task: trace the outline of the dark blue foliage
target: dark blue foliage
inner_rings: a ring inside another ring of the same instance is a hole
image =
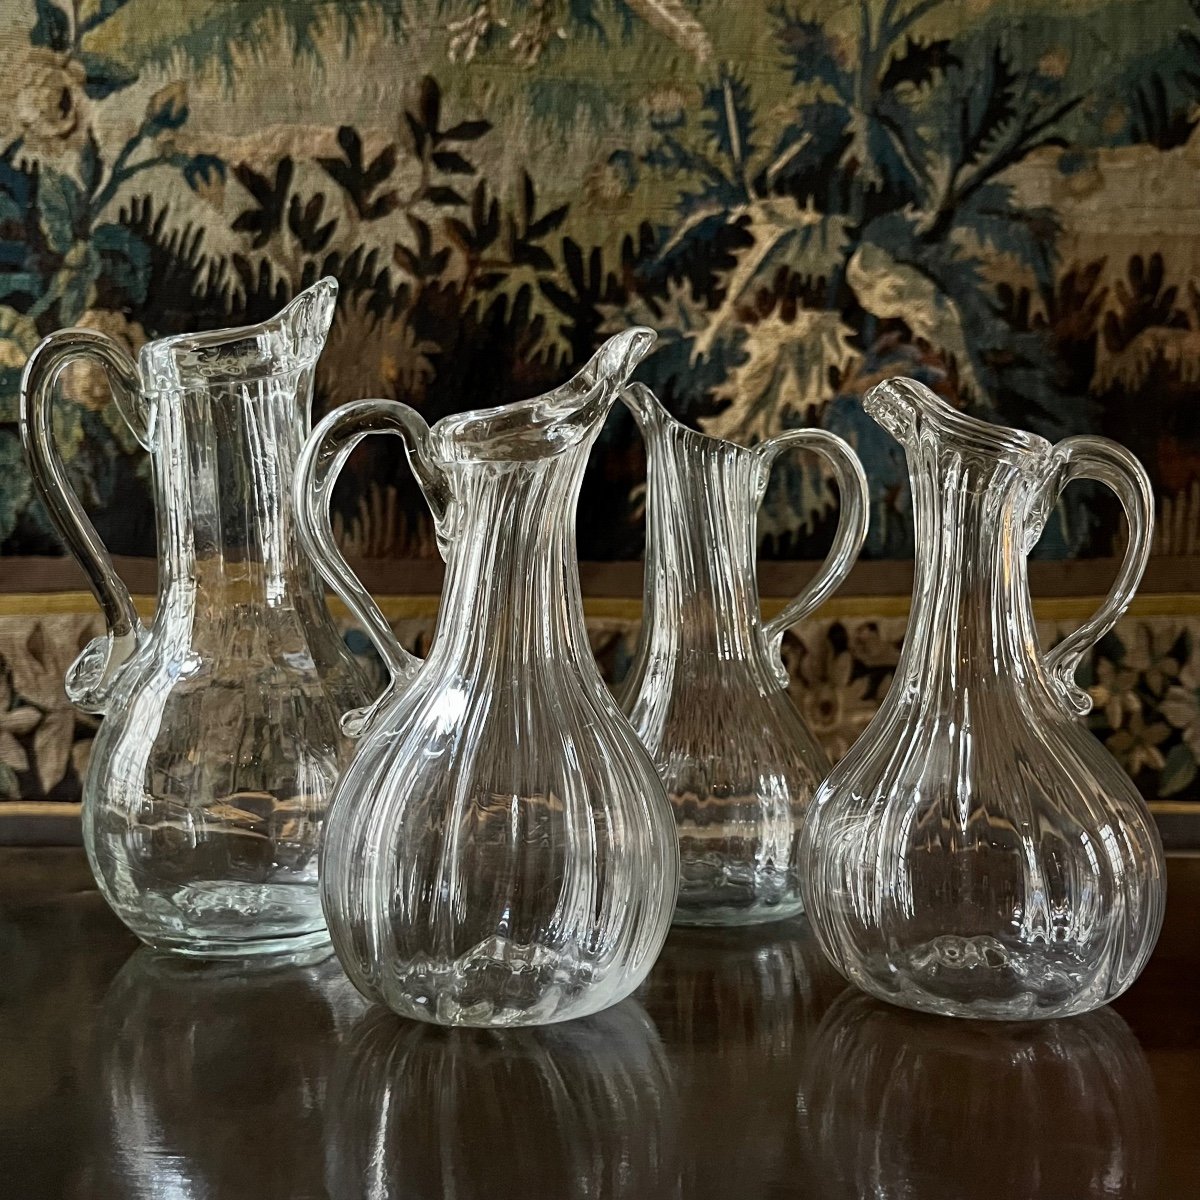
[[[111,58],[89,52],[82,52],[78,57],[86,72],[84,91],[90,99],[100,100],[133,84],[137,79],[137,73],[124,65]]]
[[[745,82],[735,73],[724,71],[715,86],[705,90],[703,97],[704,116],[702,125],[713,139],[719,152],[733,164],[736,173],[740,173],[744,164],[753,155],[755,148],[753,143],[754,127],[753,108],[749,89]]]
[[[770,10],[775,23],[776,42],[785,60],[790,66],[793,83],[815,80],[829,84],[845,97],[851,94],[850,76],[842,62],[832,38],[820,22],[800,16],[781,4]]]
[[[69,49],[71,45],[70,20],[66,11],[52,0],[34,0],[36,20],[29,36],[30,42],[34,45],[61,52]]]
[[[227,170],[225,162],[218,156],[211,154],[199,154],[189,157],[182,165],[182,173],[187,184],[192,190],[222,182],[226,179]]]

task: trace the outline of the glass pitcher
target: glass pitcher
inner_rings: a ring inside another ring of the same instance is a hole
[[[290,484],[308,426],[314,367],[332,319],[337,283],[326,278],[302,293],[275,318],[258,326],[162,339],[142,348],[139,365],[103,333],[69,329],[51,335],[32,353],[21,387],[21,429],[35,485],[55,526],[86,573],[106,616],[107,633],[89,644],[67,672],[66,691],[73,704],[105,717],[94,743],[83,792],[83,837],[97,884],[117,914],[139,938],[157,948],[210,957],[281,952],[300,954],[327,940],[317,888],[317,849],[327,798],[351,746],[338,727],[338,715],[366,697],[367,681],[334,627],[315,568],[297,551]],[[159,586],[155,618],[148,630],[69,483],[53,440],[52,402],[57,382],[68,364],[88,356],[105,366],[119,410],[151,457],[159,543]]]
[[[365,627],[392,675],[392,683],[372,709],[350,714],[344,727],[362,740],[335,793],[322,852],[322,896],[336,951],[351,978],[364,994],[406,1016],[448,1025],[537,1025],[584,1015],[614,1004],[634,989],[650,968],[666,935],[678,887],[678,857],[673,819],[654,766],[600,679],[585,632],[574,539],[576,501],[589,450],[628,375],[653,341],[650,330],[633,329],[609,340],[577,377],[545,397],[447,417],[430,430],[414,410],[390,400],[344,405],[321,424],[306,445],[296,483],[301,538],[323,573]],[[400,435],[434,516],[448,571],[435,636],[427,661],[409,657],[337,551],[330,533],[329,495],[341,463],[363,436],[380,430]]]
[[[630,674],[620,689],[620,702],[657,765],[674,810],[681,850],[681,885],[676,924],[715,925],[768,921],[796,914],[802,907],[797,862],[800,829],[811,797],[831,765],[787,693],[788,679],[779,653],[784,632],[830,597],[852,566],[867,531],[868,487],[859,460],[843,440],[820,429],[791,430],[749,449],[696,431],[673,419],[649,389],[635,383],[623,395],[640,426],[647,446],[646,553],[642,627]],[[756,574],[756,517],[774,460],[791,448],[818,452],[831,464],[841,499],[841,520],[827,561],[803,592],[770,621],[762,621]]]
[[[802,837],[802,879],[809,916],[825,950],[849,980],[883,1000],[947,1015],[1001,1019],[1045,1018],[1086,1012],[1116,997],[1134,981],[1154,946],[1163,916],[1165,872],[1161,842],[1148,808],[1117,762],[1078,720],[1091,705],[1073,677],[1083,654],[1112,627],[1130,601],[1148,560],[1154,502],[1146,474],[1132,454],[1106,439],[1080,435],[1053,445],[1032,434],[991,425],[958,412],[915,381],[899,379],[873,387],[865,401],[868,413],[905,446],[911,477],[918,549],[910,624],[892,687],[875,718],[817,792]],[[1047,654],[1037,644],[1025,561],[1066,484],[1081,477],[1103,482],[1118,494],[1129,522],[1129,548],[1114,588],[1094,616]]]

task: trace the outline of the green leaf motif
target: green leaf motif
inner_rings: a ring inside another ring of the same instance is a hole
[[[78,185],[67,175],[47,170],[38,183],[38,206],[42,228],[51,249],[59,254],[66,254],[75,240],[75,231],[83,204],[83,195]]]
[[[186,123],[189,113],[186,84],[180,83],[172,83],[161,89],[150,98],[141,130],[142,136],[154,136],[163,132],[180,128]]]
[[[202,187],[212,186],[225,181],[227,171],[225,161],[215,155],[202,153],[186,159],[182,165],[184,179],[190,189],[196,192]]]
[[[70,48],[70,23],[67,13],[52,0],[35,0],[36,22],[29,34],[29,40],[34,45],[61,52]]]
[[[1187,745],[1182,743],[1172,748],[1166,757],[1159,783],[1159,795],[1164,797],[1178,794],[1188,787],[1196,778],[1198,769],[1196,759]]]
[[[146,299],[150,270],[150,250],[138,235],[124,225],[109,223],[96,228],[92,237],[92,248],[100,255],[103,275],[117,286],[128,292],[136,302],[141,303]]]
[[[21,514],[31,498],[32,486],[26,469],[19,439],[16,434],[6,430],[0,430],[0,543],[4,542],[13,532]]]
[[[133,84],[138,78],[137,72],[114,60],[105,56],[84,51],[78,56],[86,72],[84,88],[86,95],[93,100],[100,100]]]
[[[98,0],[89,16],[81,22],[80,32],[85,34],[92,31],[125,6],[130,0]]]
[[[15,800],[20,799],[20,786],[15,771],[6,764],[0,762],[0,800]]]
[[[72,248],[54,282],[52,289],[59,297],[58,319],[61,325],[75,324],[92,302],[94,285],[101,272],[102,265],[99,253],[94,244],[81,244]]]

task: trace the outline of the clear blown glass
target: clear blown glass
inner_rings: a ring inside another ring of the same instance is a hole
[[[99,1151],[86,1156],[82,1187],[69,1195],[95,1197],[286,1197],[290,1200],[319,1195],[327,1095],[341,1044],[367,1007],[340,970],[326,943],[323,962],[300,967],[284,956],[202,963],[142,948],[134,953],[114,978],[98,1014],[87,1022],[95,1050],[86,1059],[95,1075],[81,1089],[100,1129],[90,1132]]]
[[[81,709],[104,714],[83,787],[83,832],[92,869],[107,901],[135,934],[152,946],[204,957],[293,952],[327,940],[317,888],[318,842],[329,793],[351,747],[337,725],[340,713],[365,697],[366,681],[330,619],[319,577],[296,543],[290,484],[308,426],[313,374],[332,316],[337,285],[330,279],[315,284],[272,320],[254,327],[169,338],[143,347],[139,367],[107,336],[70,329],[47,338],[30,358],[22,385],[22,431],[35,483],[57,528],[86,572],[107,616],[108,632],[88,645],[67,673],[67,693]],[[107,369],[119,409],[151,456],[159,541],[159,589],[154,622],[145,629],[107,553],[70,488],[52,437],[52,399],[60,372],[82,355],[97,358]]]
[[[361,1020],[341,1052],[330,1090],[325,1183],[329,1196],[371,1200],[448,1197],[458,1200],[630,1200],[675,1196],[680,1167],[677,1098],[670,1067],[654,1025],[634,999],[582,1021],[540,1030],[443,1029],[401,1023],[378,1009]]]
[[[1165,873],[1160,838],[1145,803],[1114,759],[1078,720],[1091,703],[1072,678],[1084,651],[1114,624],[1129,603],[1148,558],[1153,509],[1149,481],[1134,457],[1114,443],[1089,436],[1057,443],[967,417],[912,380],[893,380],[868,392],[866,408],[907,449],[917,534],[916,573],[908,634],[892,687],[874,720],[817,792],[802,840],[802,879],[810,918],[826,952],[851,982],[893,1003],[948,1015],[1002,1019],[1042,1018],[1086,1012],[1114,998],[1134,981],[1154,946],[1163,916]],[[1114,588],[1095,615],[1046,655],[1037,643],[1025,562],[1065,484],[1077,478],[1097,479],[1114,489],[1128,514],[1130,547]]]
[[[1137,1039],[1115,1010],[1108,1009],[1073,1020],[1014,1025],[956,1022],[888,1007],[849,989],[826,1014],[810,1045],[802,1078],[814,1178],[821,1179],[824,1200],[860,1200],[864,1197],[910,1197],[926,1200],[1128,1200],[1160,1196],[1158,1107],[1154,1078]],[[969,1136],[973,1152],[965,1152],[964,1138]]]
[[[829,769],[828,759],[790,699],[779,648],[785,631],[832,595],[852,566],[867,530],[868,492],[861,465],[844,441],[822,430],[793,430],[749,448],[697,432],[674,420],[646,387],[633,384],[623,396],[641,427],[647,448],[647,540],[642,630],[631,670],[620,691],[620,702],[660,771],[678,824],[682,877],[676,924],[715,925],[762,922],[792,915],[802,908],[797,858],[800,830],[811,797]],[[755,560],[757,513],[774,459],[791,448],[819,453],[831,464],[841,498],[841,521],[827,562],[800,595],[769,622],[761,619]]]
[[[350,714],[347,724],[362,740],[335,793],[322,859],[322,893],[335,949],[362,993],[403,1015],[455,1025],[530,1025],[581,1016],[612,1005],[633,990],[651,967],[667,931],[679,879],[672,815],[653,765],[601,680],[586,637],[575,552],[575,506],[588,452],[621,386],[653,339],[648,330],[633,330],[610,340],[576,378],[548,395],[508,406],[447,417],[429,430],[413,410],[392,401],[362,401],[332,413],[310,438],[296,484],[303,540],[322,570],[367,629],[392,673],[392,685],[372,710]],[[400,434],[434,513],[448,566],[434,645],[424,663],[407,656],[332,544],[328,497],[342,461],[363,435],[379,430]]]

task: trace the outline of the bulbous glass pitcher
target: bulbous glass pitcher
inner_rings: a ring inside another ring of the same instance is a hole
[[[332,318],[337,283],[327,278],[302,293],[275,318],[258,326],[167,338],[144,346],[138,365],[105,334],[70,329],[48,336],[29,359],[22,385],[21,429],[35,485],[58,531],[84,570],[107,619],[107,633],[89,644],[67,672],[66,693],[83,710],[104,715],[91,755],[83,790],[83,838],[99,887],[117,914],[140,939],[157,948],[210,957],[299,952],[327,940],[317,888],[317,847],[328,796],[351,747],[337,725],[340,712],[366,698],[367,680],[331,621],[318,575],[296,545],[290,485],[308,422],[314,369]],[[145,629],[107,553],[72,490],[52,439],[52,398],[61,372],[80,357],[98,360],[106,369],[119,410],[151,457],[159,543],[159,587],[154,623]]]
[[[802,906],[797,859],[800,830],[812,795],[831,767],[827,757],[789,697],[780,648],[785,631],[813,611],[837,589],[856,559],[867,529],[868,490],[861,464],[844,440],[817,428],[792,430],[749,448],[695,431],[672,418],[648,388],[634,384],[623,395],[640,426],[647,446],[646,548],[643,620],[633,665],[620,690],[620,702],[657,765],[674,810],[681,850],[681,884],[676,924],[717,925],[768,921],[796,914]],[[831,464],[841,500],[840,521],[828,559],[806,588],[773,619],[762,621],[756,573],[756,519],[773,463],[782,452],[793,448],[819,453]]]
[[[306,445],[296,486],[302,540],[323,573],[363,624],[392,674],[392,684],[372,709],[350,715],[344,727],[362,736],[359,747],[335,793],[322,852],[322,896],[336,951],[359,990],[403,1015],[450,1025],[536,1025],[581,1016],[614,1004],[634,989],[649,970],[666,935],[678,885],[678,856],[671,812],[653,765],[601,680],[586,637],[575,550],[575,507],[588,452],[625,379],[653,341],[650,330],[634,329],[609,340],[575,379],[543,397],[445,418],[430,430],[414,410],[390,400],[353,402],[327,417]],[[433,645],[423,664],[405,653],[333,544],[329,520],[329,494],[343,459],[365,434],[379,430],[399,434],[435,517],[448,572]]]
[[[817,792],[802,840],[802,882],[810,918],[825,950],[849,980],[885,1001],[947,1015],[1004,1019],[1045,1018],[1086,1012],[1116,997],[1134,981],[1154,946],[1164,911],[1165,870],[1161,842],[1147,806],[1115,760],[1078,720],[1091,703],[1073,679],[1082,655],[1112,627],[1131,599],[1149,556],[1154,502],[1146,473],[1127,450],[1102,438],[1080,435],[1054,445],[1032,434],[991,425],[955,410],[915,381],[899,379],[873,387],[865,401],[868,412],[906,447],[916,523],[916,572],[909,628],[892,687],[875,718]],[[1130,545],[1114,588],[1095,615],[1047,654],[1037,642],[1025,561],[1066,484],[1080,478],[1099,480],[1115,491],[1127,512]]]

